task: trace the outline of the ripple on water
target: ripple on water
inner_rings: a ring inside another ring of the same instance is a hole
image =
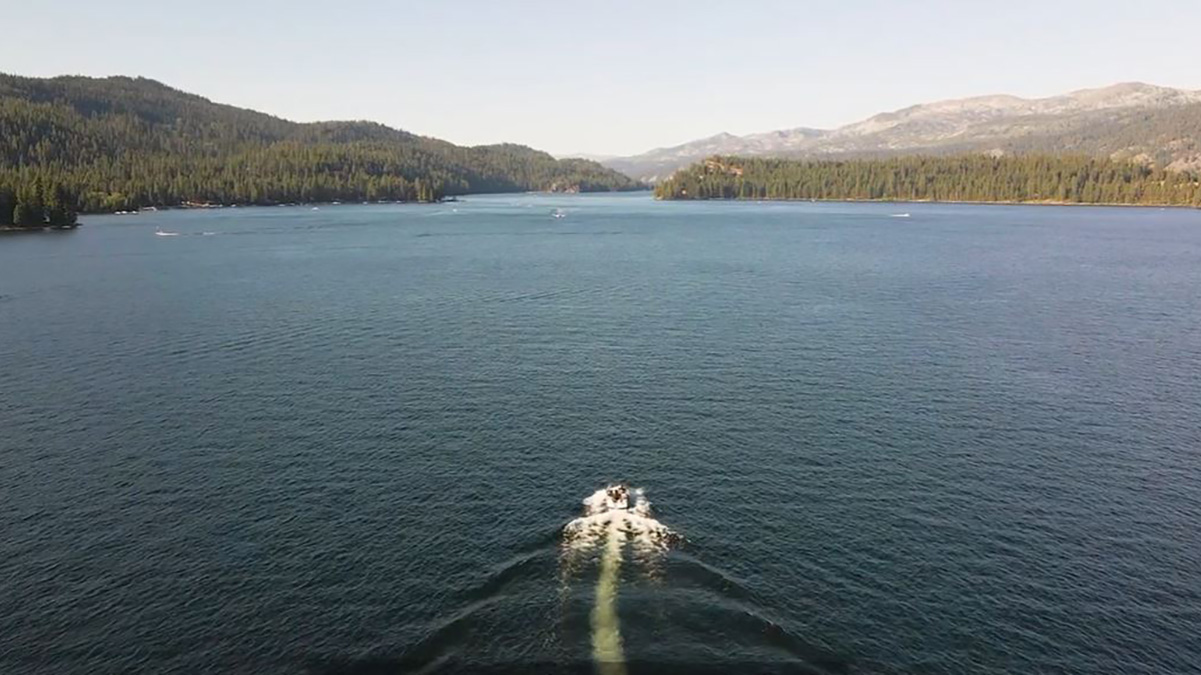
[[[580,497],[613,480],[647,487],[660,521],[687,538],[656,561],[623,557],[614,600],[628,672],[796,669],[843,673],[1190,672],[1197,662],[1201,496],[1196,490],[1201,346],[1194,323],[1201,276],[1201,233],[1191,212],[910,205],[904,229],[887,217],[896,207],[867,204],[661,204],[642,197],[474,197],[451,216],[403,206],[143,214],[135,224],[94,217],[70,237],[9,237],[0,248],[0,530],[1,672],[67,674],[118,672],[388,672],[554,662],[563,671],[593,672],[592,614],[602,556],[591,552],[566,576],[559,553],[561,527],[576,517]],[[219,236],[154,238],[155,229]],[[553,207],[572,211],[561,225],[547,223]]]

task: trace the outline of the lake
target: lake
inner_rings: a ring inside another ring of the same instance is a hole
[[[248,208],[85,217],[78,231],[0,237],[0,671],[8,673],[370,673],[553,670],[592,673],[601,623],[621,650],[600,672],[1005,673],[1186,673],[1201,659],[1201,210],[840,203],[661,203],[642,195],[486,195],[448,204]],[[644,489],[656,521],[676,535],[660,548],[571,546],[563,527],[584,513],[581,500],[617,480]]]

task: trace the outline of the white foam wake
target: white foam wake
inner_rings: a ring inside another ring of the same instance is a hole
[[[616,604],[617,588],[620,577],[621,553],[621,541],[615,520],[609,524],[610,528],[602,557],[596,590],[596,600],[591,616],[593,628],[593,655],[602,675],[625,675],[624,656]]]
[[[646,563],[666,551],[678,535],[651,516],[650,503],[641,488],[631,489],[618,483],[599,490],[584,500],[584,515],[571,521],[564,527],[563,540],[565,563],[571,567],[580,555],[599,549],[601,553],[595,605],[591,614],[593,656],[602,675],[623,675],[626,671],[616,603],[624,545],[630,543],[639,560]]]
[[[622,535],[638,549],[665,551],[677,537],[671,530],[652,517],[650,502],[641,488],[631,489],[623,485],[611,485],[594,493],[583,501],[584,515],[568,523],[564,529],[564,544],[570,549],[583,551],[598,548],[613,531]]]

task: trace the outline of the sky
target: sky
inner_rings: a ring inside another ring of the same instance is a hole
[[[996,93],[1039,97],[1131,80],[1201,90],[1201,2],[1137,3],[1126,0],[877,0],[601,1],[427,0],[423,2],[368,0],[214,0],[183,2],[172,0],[0,0],[5,29],[0,44],[0,71],[28,76],[138,74],[223,103],[251,108],[294,120],[365,119],[462,144],[517,142],[558,154],[628,155],[725,132],[741,134],[797,127],[834,127],[915,103]]]

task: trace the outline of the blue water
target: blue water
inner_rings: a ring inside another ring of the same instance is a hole
[[[358,673],[547,667],[590,672],[594,566],[564,573],[559,534],[587,496],[613,479],[644,487],[660,521],[684,537],[653,572],[628,559],[622,570],[617,603],[629,672],[749,671],[835,673],[1186,673],[1201,659],[1201,210],[859,204],[655,203],[647,195],[474,197],[457,204],[269,208],[88,217],[79,231],[0,237],[0,673]]]

